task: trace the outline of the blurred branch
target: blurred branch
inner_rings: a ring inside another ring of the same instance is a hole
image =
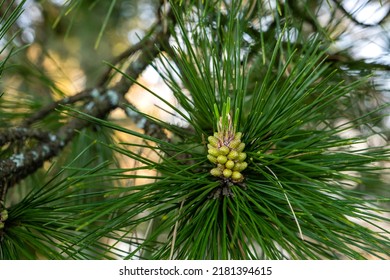
[[[0,201],[4,199],[7,189],[34,172],[42,166],[44,162],[58,155],[66,145],[75,136],[76,132],[91,125],[88,121],[78,118],[71,119],[56,132],[50,133],[27,128],[35,122],[42,119],[62,105],[71,105],[80,101],[84,102],[80,111],[93,117],[100,118],[107,116],[113,110],[120,106],[120,102],[124,100],[125,95],[138,77],[157,56],[162,45],[168,44],[168,40],[170,36],[169,29],[159,28],[153,27],[154,34],[128,50],[116,59],[115,62],[123,59],[137,51],[140,53],[137,59],[131,63],[124,72],[130,79],[124,76],[113,86],[109,88],[104,88],[98,87],[83,91],[75,95],[50,104],[34,114],[20,125],[24,128],[17,128],[13,130],[7,130],[0,132],[0,146],[12,141],[23,141],[33,138],[39,140],[35,146],[19,153],[16,153],[6,159],[0,160]],[[165,15],[165,20],[172,20],[172,12]],[[101,81],[101,85],[106,84]]]
[[[345,9],[341,2],[337,0],[333,0],[334,4],[335,3],[339,10],[353,22],[358,25],[362,26],[363,27],[371,27],[380,25],[386,21],[390,14],[390,8],[387,13],[381,20],[374,24],[367,24],[359,21],[349,12]]]
[[[377,62],[368,62],[364,60],[357,60],[345,55],[341,54],[333,54],[328,56],[325,60],[329,62],[338,63],[347,66],[351,68],[367,69],[372,70],[383,70],[390,71],[390,65]]]
[[[143,129],[145,134],[156,138],[164,140],[169,141],[169,140],[166,134],[163,129],[156,124],[152,122],[147,119],[142,115],[137,113],[137,110],[134,105],[130,103],[127,99],[123,98],[123,102],[120,102],[119,106],[118,107],[122,109],[129,118],[133,120],[133,122],[137,124],[137,128],[138,127]]]
[[[54,111],[60,105],[68,105],[87,99],[91,97],[91,89],[87,89],[89,90],[85,90],[78,93],[73,96],[64,98],[61,100],[51,103],[47,105],[43,108],[36,112],[28,118],[24,120],[21,124],[21,127],[28,127],[37,121],[44,119],[47,115]]]
[[[1,131],[0,136],[0,146],[17,141],[23,141],[29,138],[31,138],[44,142],[48,142],[49,140],[55,136],[50,133],[37,129],[17,128],[11,128]]]

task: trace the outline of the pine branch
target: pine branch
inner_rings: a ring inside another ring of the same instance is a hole
[[[38,121],[43,119],[61,105],[70,105],[74,104],[79,101],[85,101],[92,98],[91,93],[92,89],[87,89],[89,90],[84,90],[70,97],[67,97],[62,99],[58,101],[53,102],[47,105],[33,114],[22,122],[20,126],[23,127],[28,127],[32,125],[34,123]]]
[[[7,189],[34,172],[42,166],[44,162],[58,155],[63,149],[73,138],[77,131],[90,126],[91,122],[78,118],[74,118],[60,128],[57,132],[53,133],[42,131],[39,132],[25,128],[37,121],[42,119],[55,110],[64,105],[72,105],[77,102],[82,101],[83,105],[80,111],[96,118],[103,118],[108,115],[111,111],[121,106],[125,95],[138,77],[145,69],[159,54],[161,46],[168,43],[170,35],[169,31],[162,28],[157,29],[153,27],[156,31],[155,35],[148,38],[148,40],[144,40],[125,53],[130,56],[134,51],[139,50],[140,54],[138,58],[127,67],[125,74],[132,79],[123,76],[117,84],[109,88],[94,88],[83,91],[71,97],[50,104],[33,115],[21,124],[21,128],[15,129],[11,136],[8,129],[0,133],[0,143],[5,143],[11,140],[16,141],[23,141],[30,138],[40,138],[41,141],[33,147],[20,153],[16,153],[6,159],[0,161],[0,193],[4,199]],[[167,14],[165,20],[171,19],[172,14]],[[121,59],[126,57],[122,54]]]

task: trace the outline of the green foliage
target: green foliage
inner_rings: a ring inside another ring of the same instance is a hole
[[[3,44],[5,45],[0,46],[0,56],[4,53],[6,49],[12,41],[12,38],[6,38],[7,33],[12,26],[15,22],[22,12],[22,8],[25,1],[25,0],[21,1],[14,10],[13,8],[12,10],[12,5],[14,5],[15,1],[10,1],[12,2],[6,5],[4,0],[0,2],[0,7],[1,9],[5,9],[2,13],[0,20],[0,39],[1,39],[5,38],[7,43]],[[1,57],[0,64],[0,78],[3,71],[6,62],[12,54],[12,52],[8,52],[8,53],[5,58]]]
[[[264,12],[261,1],[246,4],[240,1],[198,1],[190,7],[171,1],[175,22],[170,45],[166,45],[153,65],[173,93],[178,105],[173,104],[122,69],[114,67],[118,75],[137,84],[166,105],[184,125],[178,125],[146,114],[128,105],[127,110],[136,112],[150,124],[165,129],[165,137],[147,134],[106,119],[93,116],[73,106],[61,106],[59,110],[64,119],[75,117],[93,124],[93,129],[84,129],[67,149],[68,153],[44,175],[45,184],[32,176],[25,181],[27,194],[22,194],[8,209],[8,217],[1,242],[0,259],[38,258],[61,259],[121,258],[130,259],[364,259],[368,257],[389,258],[390,247],[389,230],[380,226],[378,222],[390,222],[386,217],[389,198],[359,190],[356,186],[381,184],[381,173],[386,172],[383,162],[388,162],[390,151],[386,146],[355,148],[356,144],[365,142],[365,136],[346,137],[342,134],[350,129],[372,128],[383,115],[386,104],[368,112],[346,112],[345,107],[351,108],[360,102],[359,96],[370,77],[348,75],[326,60],[329,42],[322,35],[328,31],[321,29],[316,36],[291,38],[291,28],[298,28],[299,34],[304,33],[287,5],[277,6],[273,13],[276,26],[258,34],[254,43],[248,43],[247,35],[253,33],[252,21],[261,20]],[[248,165],[242,172],[244,180],[229,180],[209,173],[215,166],[208,158],[207,137],[225,130],[235,134],[241,131]],[[113,136],[115,130],[137,140],[122,141]],[[135,160],[135,167],[122,167],[120,157]],[[337,116],[344,116],[349,120],[342,125],[337,124]],[[120,249],[119,244],[128,244],[129,250]]]

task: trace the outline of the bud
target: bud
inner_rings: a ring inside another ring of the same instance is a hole
[[[0,214],[0,229],[3,229],[4,227],[4,223],[8,218],[8,211],[5,209],[1,211]]]
[[[247,168],[247,164],[248,166],[247,162],[241,162],[239,165],[239,169],[236,171],[242,171]]]
[[[238,160],[242,162],[245,160],[247,156],[246,153],[241,152],[241,153],[238,154]]]
[[[208,139],[209,143],[214,147],[217,148],[218,146],[219,141],[218,140],[217,138],[213,136],[209,136]]]
[[[224,169],[223,172],[223,176],[226,178],[230,178],[232,174],[232,171],[229,169]]]
[[[241,142],[240,140],[236,139],[232,140],[229,144],[229,147],[232,149],[234,149],[238,147]]]
[[[208,154],[214,156],[214,157],[218,157],[219,153],[218,149],[216,148],[211,148],[208,150]]]
[[[207,157],[209,160],[211,162],[216,164],[217,162],[217,158],[211,155],[207,155]]]
[[[225,165],[226,168],[229,169],[233,169],[234,165],[235,165],[234,161],[230,160],[228,160]]]
[[[214,168],[210,170],[211,175],[216,176],[214,177],[219,177],[223,174],[222,173],[221,169],[217,168]]]
[[[225,164],[227,161],[227,160],[226,156],[220,155],[217,157],[217,162],[221,164]]]
[[[231,177],[233,181],[239,182],[243,180],[243,175],[239,172],[237,171],[233,171]]]
[[[239,155],[237,151],[233,150],[228,154],[228,155],[227,157],[232,160],[233,160],[237,159],[238,155]]]
[[[234,167],[233,170],[234,171],[242,171],[247,168],[247,163],[245,162],[237,162]]]
[[[245,147],[245,143],[240,143],[238,147],[236,149],[237,152],[242,152],[243,151]]]
[[[3,222],[7,220],[8,218],[8,211],[5,209],[1,211],[0,214],[0,222]]]
[[[223,146],[219,148],[219,150],[220,154],[225,156],[226,155],[230,152],[230,150],[227,146]]]

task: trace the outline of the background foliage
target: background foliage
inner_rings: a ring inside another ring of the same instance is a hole
[[[313,259],[357,259],[389,257],[389,119],[388,115],[389,93],[389,3],[385,1],[275,1],[90,1],[71,0],[67,1],[1,1],[1,78],[2,94],[0,100],[0,212],[0,259],[7,259]],[[231,101],[231,117],[237,119],[237,131],[242,132],[248,166],[243,172],[245,179],[240,183],[212,176],[209,171],[215,166],[207,159],[207,138],[216,131],[219,120],[214,111],[220,111]]]

